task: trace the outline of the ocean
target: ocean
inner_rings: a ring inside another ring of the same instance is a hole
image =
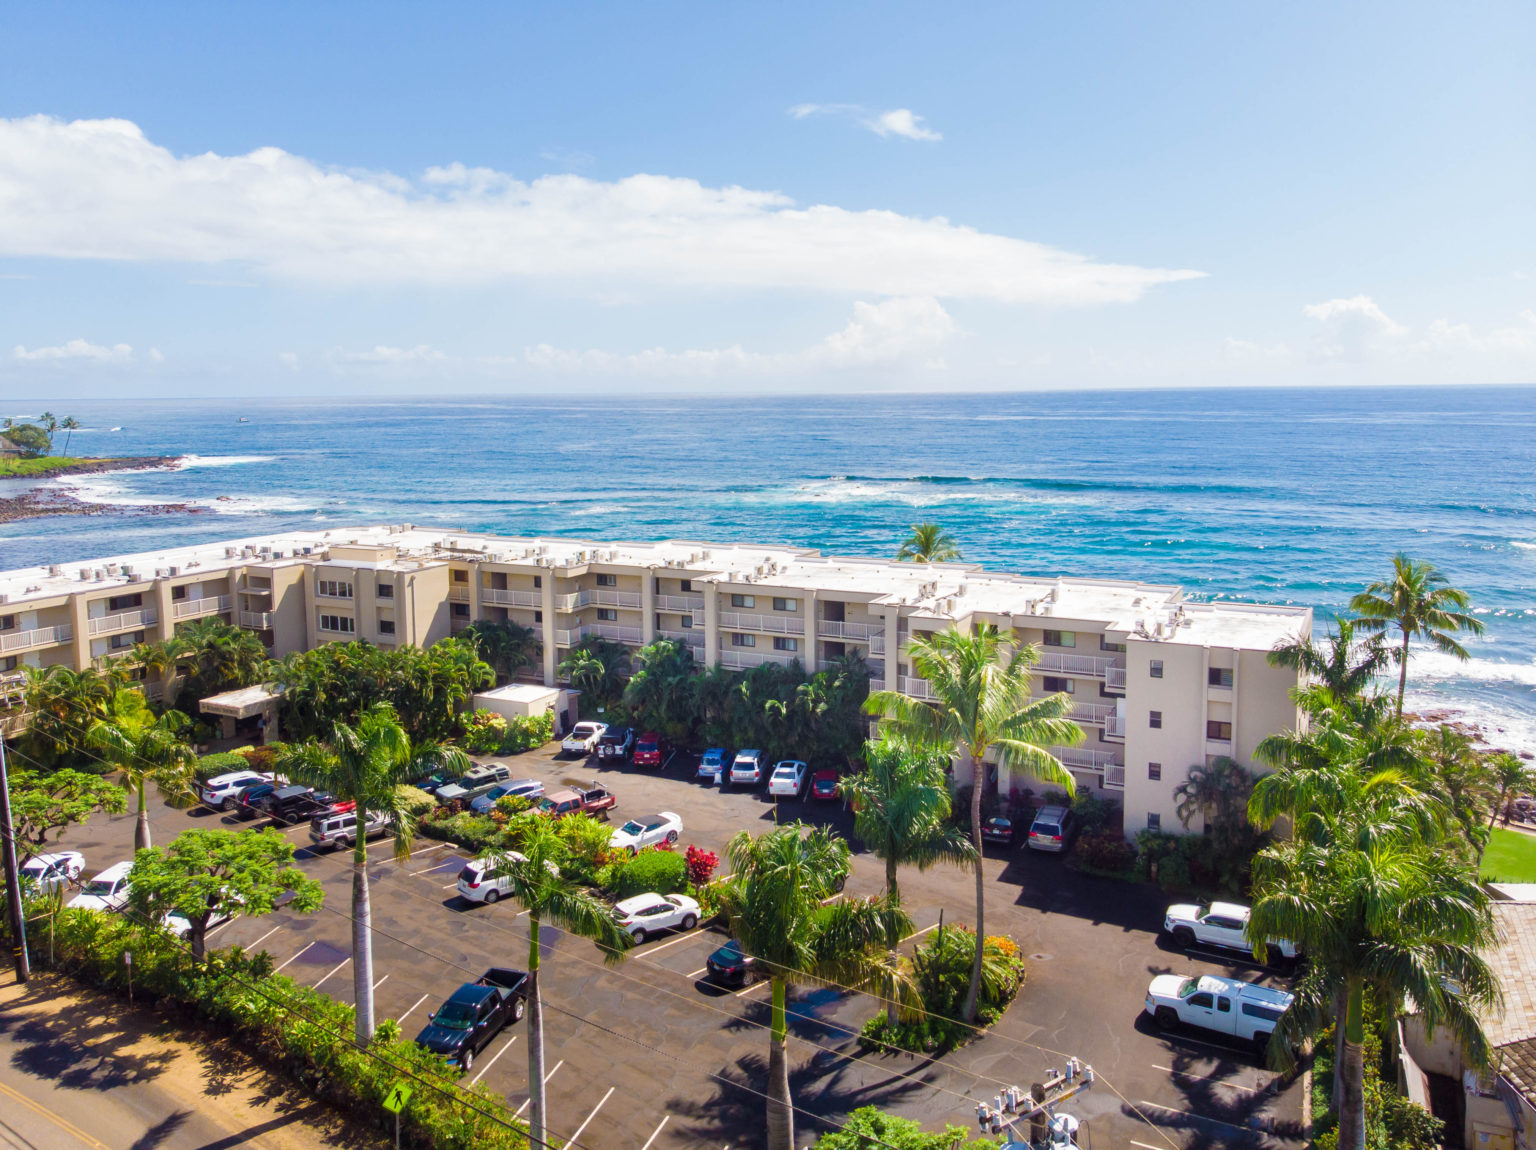
[[[79,418],[70,453],[186,455],[181,470],[93,475],[58,482],[79,498],[125,509],[108,515],[45,518],[0,525],[0,568],[71,560],[300,527],[405,521],[501,532],[635,540],[671,537],[791,543],[848,555],[891,555],[911,523],[936,520],[952,531],[969,561],[1025,574],[1090,576],[1181,583],[1195,596],[1309,604],[1319,612],[1319,630],[1366,582],[1387,576],[1394,551],[1432,561],[1472,597],[1487,633],[1469,643],[1469,663],[1424,650],[1411,661],[1411,706],[1455,709],[1500,745],[1536,750],[1536,387],[1253,389],[981,395],[884,395],[727,399],[660,396],[621,398],[302,399],[51,403],[56,414]],[[132,509],[166,502],[192,505],[194,512],[152,516]]]

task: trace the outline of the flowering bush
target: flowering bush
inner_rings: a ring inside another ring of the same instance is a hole
[[[686,873],[689,884],[696,889],[706,886],[710,881],[719,862],[719,858],[716,852],[701,849],[689,844],[685,857]]]
[[[507,718],[489,710],[477,709],[464,722],[465,730],[463,742],[465,750],[475,754],[497,754],[506,738],[508,727]]]

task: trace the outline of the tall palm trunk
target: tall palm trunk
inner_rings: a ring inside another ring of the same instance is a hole
[[[976,894],[975,927],[976,946],[971,977],[962,1009],[962,1018],[967,1023],[974,1022],[977,1013],[983,964],[985,873],[981,822],[983,775],[984,767],[979,757],[967,750],[966,755],[971,765],[972,783],[971,806],[971,835],[977,858],[975,873]]]
[[[146,849],[151,846],[151,835],[149,818],[146,801],[145,781],[141,775],[136,786],[137,814],[134,839],[136,851]]]
[[[1364,1032],[1363,987],[1357,980],[1351,980],[1345,992],[1348,997],[1343,1054],[1342,1095],[1339,1106],[1339,1150],[1365,1150],[1365,1121],[1363,1087],[1363,1054]]]
[[[1410,633],[1404,628],[1400,657],[1400,678],[1396,709],[1397,717],[1401,718],[1404,704],[1408,666],[1410,638]]]
[[[886,893],[889,904],[894,908],[900,907],[900,897],[897,876],[897,867],[894,857],[886,858]],[[894,1027],[898,1024],[898,1011],[896,999],[896,987],[893,980],[887,987],[887,1018],[889,1026]],[[899,939],[893,926],[891,933],[889,955],[893,976],[899,959]]]
[[[767,1142],[768,1150],[794,1150],[794,1127],[787,1058],[786,980],[775,976],[772,981],[772,1006],[769,1062],[768,1069]]]
[[[1343,1070],[1345,1058],[1345,1045],[1346,1019],[1348,1007],[1348,992],[1346,987],[1341,986],[1334,991],[1335,1043],[1332,1088],[1330,1096],[1330,1107],[1334,1113],[1338,1113],[1342,1099],[1343,1085]]]
[[[367,865],[367,846],[364,832],[366,813],[359,803],[355,810],[357,839],[353,851],[353,928],[352,932],[356,1039],[361,1044],[369,1043],[374,1033],[374,1008],[371,942],[371,903]]]
[[[528,1077],[530,1098],[529,1123],[529,1145],[536,1150],[546,1147],[545,1134],[546,1105],[544,1043],[541,994],[539,981],[541,918],[536,912],[529,912],[530,943],[529,948],[526,1026],[528,1043]]]

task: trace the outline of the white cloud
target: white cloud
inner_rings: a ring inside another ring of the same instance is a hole
[[[524,182],[504,172],[453,165],[431,169],[414,183],[391,174],[330,170],[271,146],[240,156],[176,156],[124,120],[64,121],[39,116],[0,121],[0,257],[242,264],[272,276],[329,284],[478,283],[519,278],[573,283],[599,290],[657,285],[784,289],[857,295],[977,298],[1011,302],[1093,304],[1134,300],[1152,286],[1195,277],[1203,273],[1098,262],[1093,258],[932,218],[824,205],[799,206],[779,192],[702,185],[694,180],[643,174],[608,183],[562,174]]]
[[[942,370],[943,362],[930,354],[957,333],[957,325],[938,300],[931,297],[893,298],[877,304],[855,302],[853,317],[845,327],[802,351],[786,353],[752,353],[737,345],[720,349],[693,349],[677,351],[655,348],[628,354],[595,350],[573,351],[542,344],[525,350],[523,362],[535,368],[555,371],[650,376],[708,376],[738,374],[789,374],[905,363]]]
[[[1408,334],[1408,328],[1391,319],[1368,295],[1359,295],[1348,298],[1338,298],[1302,307],[1304,315],[1321,323],[1324,327],[1312,350],[1312,357],[1321,361],[1359,362],[1368,354],[1400,340]]]
[[[106,363],[125,363],[133,361],[133,348],[127,344],[118,344],[110,346],[96,345],[82,339],[73,339],[62,345],[39,347],[31,349],[18,345],[13,349],[13,358],[24,361],[51,361],[83,359]],[[161,357],[159,352],[151,349],[150,358],[158,361]]]
[[[442,361],[448,358],[445,353],[426,344],[421,344],[408,348],[378,345],[368,351],[354,352],[336,351],[331,355],[332,362],[350,364],[407,364]]]
[[[290,371],[297,371],[299,367],[299,357],[296,353],[288,352],[282,352],[277,355],[278,362],[285,368]]]
[[[1390,336],[1406,335],[1407,329],[1389,318],[1370,296],[1358,295],[1350,298],[1337,298],[1320,303],[1304,306],[1303,311],[1306,316],[1324,322],[1335,322],[1360,324]]]
[[[797,120],[819,115],[831,115],[849,118],[859,125],[883,137],[896,136],[918,141],[935,142],[942,140],[942,134],[925,126],[922,117],[905,108],[874,112],[858,104],[833,104],[801,103],[788,108],[788,114]]]

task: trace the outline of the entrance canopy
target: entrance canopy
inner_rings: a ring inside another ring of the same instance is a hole
[[[204,713],[238,720],[273,713],[276,705],[283,695],[282,689],[276,684],[261,684],[217,694],[201,700],[200,710]]]

